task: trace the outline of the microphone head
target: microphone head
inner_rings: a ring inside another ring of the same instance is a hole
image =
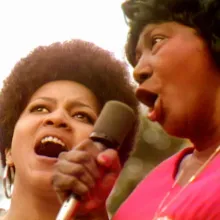
[[[121,102],[117,101],[110,101],[105,104],[94,126],[94,129],[90,136],[91,140],[102,142],[107,147],[111,148],[115,148],[121,145],[126,136],[131,129],[135,121],[135,114],[133,110],[127,105]]]

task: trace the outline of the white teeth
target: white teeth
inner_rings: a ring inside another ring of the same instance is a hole
[[[46,136],[48,137],[44,137],[41,141],[42,145],[43,144],[47,142],[52,142],[56,144],[60,144],[61,146],[65,147],[65,144],[59,139],[55,137],[51,136]]]

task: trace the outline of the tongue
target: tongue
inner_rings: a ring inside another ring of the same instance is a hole
[[[161,115],[161,100],[159,96],[155,101],[154,106],[151,108],[149,110],[147,115],[148,119],[150,119],[152,121],[157,121],[159,122]]]
[[[156,121],[157,119],[157,115],[155,109],[151,109],[153,110],[149,110],[147,117],[152,121]]]
[[[65,151],[65,150],[61,145],[50,142],[48,142],[44,144],[39,144],[41,145],[37,147],[36,152],[38,155],[43,156],[54,158],[57,158],[58,156],[61,152]]]

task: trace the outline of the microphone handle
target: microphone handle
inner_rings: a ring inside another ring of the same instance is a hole
[[[66,199],[62,205],[56,218],[56,220],[74,220],[74,217],[80,204],[80,196],[77,195],[73,193],[71,193],[69,197]],[[104,149],[108,148],[106,146],[110,147],[111,145],[114,146],[114,145],[110,143],[117,143],[117,142],[112,140],[108,140],[107,136],[101,133],[93,132],[92,132],[90,136],[90,140],[91,138],[94,142],[101,143]]]
[[[77,211],[78,207],[80,203],[80,197],[72,193],[71,194],[67,199],[66,199],[62,205],[61,209],[60,209],[58,214],[56,218],[56,220],[74,220],[74,217]],[[116,149],[116,145],[117,146],[120,144],[112,138],[103,133],[97,132],[95,131],[90,134],[90,140],[91,138],[94,142],[101,143],[104,148],[111,148]]]
[[[65,201],[62,205],[62,206],[56,218],[56,220],[73,220],[74,215],[75,215],[80,203],[80,202],[79,198],[72,193]]]
[[[134,111],[127,105],[123,103],[116,101],[110,101],[105,104],[94,126],[94,131],[90,134],[90,138],[95,142],[101,143],[105,148],[110,148],[117,149],[122,143],[125,137],[129,131],[132,127],[136,117]],[[63,204],[57,216],[56,220],[69,220],[73,219],[77,211],[78,207],[80,203],[80,197],[72,193],[69,197]]]

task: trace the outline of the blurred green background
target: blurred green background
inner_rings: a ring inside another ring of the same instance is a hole
[[[141,116],[141,123],[140,130],[139,134],[137,138],[137,144],[135,149],[128,161],[127,161],[111,194],[108,200],[107,204],[108,210],[110,215],[113,215],[120,205],[128,196],[133,190],[136,186],[147,174],[151,170],[162,161],[175,153],[185,146],[190,144],[189,140],[180,139],[170,136],[164,132],[162,128],[156,123],[153,123],[146,119],[146,116]]]

